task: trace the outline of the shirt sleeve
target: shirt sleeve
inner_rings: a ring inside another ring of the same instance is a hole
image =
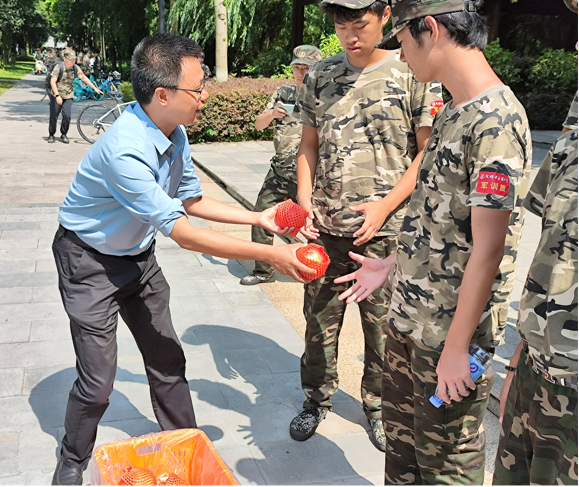
[[[411,100],[412,121],[415,131],[424,126],[429,127],[433,126],[433,120],[439,109],[443,106],[442,91],[441,83],[436,80],[426,83],[420,83],[414,79],[414,87]]]
[[[270,98],[267,104],[262,113],[266,113],[274,108],[278,100],[278,96],[279,90],[276,90],[276,91]]]
[[[563,123],[563,127],[570,129],[576,129],[578,126],[578,92],[576,92],[570,108],[567,115],[565,122]]]
[[[183,202],[187,200],[197,198],[203,195],[203,192],[200,186],[200,182],[199,178],[196,174],[193,162],[192,163],[191,152],[189,144],[186,142],[183,151],[183,155],[185,163],[184,172],[177,191],[176,197]]]
[[[58,63],[56,63],[53,68],[50,76],[57,77],[57,79],[60,72],[60,67]]]
[[[84,73],[80,67],[78,65],[77,68],[77,77],[79,77],[84,75]]]
[[[505,210],[513,210],[520,191],[520,184],[524,175],[524,163],[525,159],[523,142],[518,139],[515,133],[508,128],[498,128],[494,118],[488,118],[489,127],[485,130],[484,123],[476,129],[478,134],[475,139],[470,152],[467,156],[468,172],[470,176],[470,193],[467,202],[468,206]]]
[[[314,72],[311,68],[305,76],[302,86],[299,92],[297,102],[294,109],[293,116],[299,119],[302,124],[315,128],[317,128],[316,113],[315,77]]]
[[[142,153],[124,151],[112,155],[105,167],[104,179],[107,189],[114,198],[140,222],[150,224],[158,230],[165,236],[169,236],[172,231],[175,221],[182,216],[187,216],[181,200],[177,198],[171,198],[156,181],[154,173],[147,163],[146,158]]]

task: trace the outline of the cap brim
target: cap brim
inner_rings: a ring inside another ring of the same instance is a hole
[[[392,50],[400,48],[400,44],[397,39],[396,34],[398,33],[407,26],[408,22],[404,22],[404,23],[394,28],[385,35],[380,42],[375,45],[375,48],[387,50]]]
[[[312,66],[319,61],[307,59],[295,59],[289,64],[292,65],[299,64],[303,65]]]

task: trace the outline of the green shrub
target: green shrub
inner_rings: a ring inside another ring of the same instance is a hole
[[[335,33],[327,36],[323,35],[319,46],[322,54],[322,57],[325,58],[333,56],[343,51],[343,48],[336,34]]]
[[[130,102],[135,101],[135,96],[133,90],[132,84],[131,83],[127,81],[123,81],[120,86],[119,89],[123,95],[123,103],[126,102]]]
[[[244,75],[253,77],[262,76],[268,76],[282,74],[284,71],[284,65],[290,64],[291,58],[291,53],[287,52],[284,48],[277,46],[269,50],[259,54],[255,60],[255,64],[247,66],[246,68],[241,70]]]
[[[270,128],[261,131],[256,130],[254,124],[256,118],[264,109],[269,99],[276,89],[287,84],[287,80],[280,79],[274,80],[267,78],[256,79],[248,78],[235,78],[223,83],[209,82],[206,87],[210,95],[203,110],[203,114],[196,126],[187,127],[187,132],[192,143],[205,142],[229,142],[247,140],[270,140],[274,134]]]
[[[528,83],[529,91],[536,93],[540,93],[545,92],[553,94],[562,92],[573,93],[577,90],[578,63],[577,52],[571,52],[561,49],[555,50],[550,48],[543,51],[542,55],[536,59],[531,68],[528,77]]]
[[[484,52],[485,57],[497,75],[506,85],[512,86],[521,82],[522,69],[514,62],[516,56],[515,52],[502,48],[499,43],[499,39],[498,39],[488,44]]]
[[[520,101],[525,108],[529,122],[531,130],[561,130],[563,122],[565,119],[573,98],[574,94],[568,93],[561,93],[557,94],[547,93],[529,93],[517,95]]]
[[[21,55],[16,57],[16,61],[30,61],[35,62],[35,60],[33,56],[31,55]]]

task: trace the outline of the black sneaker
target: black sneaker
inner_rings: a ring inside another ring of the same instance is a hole
[[[49,135],[48,140],[47,138],[48,143],[55,143],[55,139],[54,135]]]
[[[310,438],[315,432],[318,426],[326,416],[329,410],[327,407],[307,407],[293,419],[290,424],[290,436],[297,441],[304,441]]]
[[[274,275],[270,276],[262,276],[253,274],[251,275],[246,276],[240,280],[240,284],[243,285],[247,286],[261,284],[259,283],[271,282],[275,280],[275,276]]]
[[[386,439],[382,421],[381,419],[373,419],[368,421],[371,425],[373,442],[377,449],[381,451],[385,452],[386,446]]]
[[[82,485],[83,476],[83,472],[85,468],[79,467],[70,467],[66,466],[63,462],[62,456],[60,456],[53,476],[51,485]]]
[[[66,144],[68,144],[70,142],[69,139],[66,134],[62,134],[61,137],[62,142]]]

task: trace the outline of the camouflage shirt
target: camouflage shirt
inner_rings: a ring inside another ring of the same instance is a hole
[[[495,281],[491,295],[472,340],[483,347],[494,347],[499,344],[502,331],[499,326],[499,310],[507,306],[514,277],[514,262],[522,228],[522,198],[526,195],[530,168],[532,147],[528,122],[524,109],[507,86],[493,88],[452,110],[448,104],[439,111],[421,163],[416,188],[409,203],[399,236],[396,265],[391,284],[391,304],[388,315],[389,320],[400,332],[410,334],[418,341],[433,349],[442,349],[457,306],[459,292],[467,263],[472,251],[471,207],[479,207],[512,211],[505,247],[505,254]]]
[[[572,130],[578,128],[578,92],[576,92],[564,123],[563,126]]]
[[[283,118],[273,120],[274,142],[274,148],[276,153],[271,161],[272,166],[280,175],[295,181],[297,180],[296,171],[297,157],[297,153],[301,139],[302,131],[302,126],[297,118],[296,119],[291,113]],[[288,85],[280,88],[273,94],[265,108],[264,113],[273,109],[279,101],[285,104],[296,104],[299,91],[297,85]]]
[[[382,199],[400,180],[417,155],[416,132],[420,127],[431,126],[434,115],[442,103],[440,82],[424,84],[417,82],[407,64],[400,60],[400,51],[393,51],[380,63],[365,69],[355,68],[349,63],[345,52],[318,62],[306,74],[295,111],[303,124],[317,129],[319,141],[319,153],[312,200],[317,227],[322,231],[338,236],[351,237],[363,224],[365,217],[363,212],[352,212],[348,207]],[[397,235],[404,212],[403,204],[387,218],[377,236]]]
[[[70,99],[74,98],[74,91],[73,82],[75,78],[74,66],[69,69],[64,68],[64,72],[61,79],[57,84],[58,92],[63,100]],[[53,68],[51,74],[54,77],[58,78],[60,71],[60,64],[56,63]],[[77,66],[77,76],[83,75],[82,70]],[[50,93],[53,94],[51,88]]]
[[[530,268],[520,304],[518,330],[521,339],[528,343],[530,354],[552,375],[560,379],[577,374],[578,345],[577,336],[578,308],[577,286],[578,278],[578,194],[578,133],[576,128],[560,137],[550,150],[542,165],[524,202],[525,207],[542,218],[542,232],[540,241]]]

